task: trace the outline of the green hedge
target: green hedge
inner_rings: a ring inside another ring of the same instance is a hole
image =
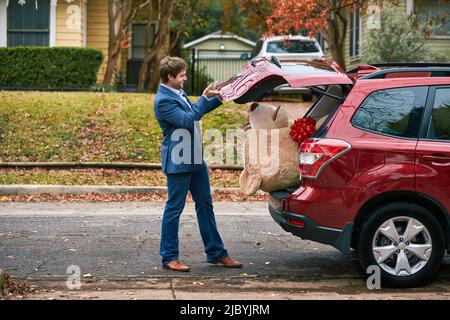
[[[33,89],[46,90],[85,89],[95,84],[97,77],[97,73],[103,60],[103,56],[102,52],[94,49],[84,48],[54,47],[9,47],[7,48],[0,48],[0,89]]]

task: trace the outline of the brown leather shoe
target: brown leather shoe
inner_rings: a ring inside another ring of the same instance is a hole
[[[231,268],[240,268],[244,265],[242,263],[235,261],[233,261],[233,259],[231,257],[227,256],[214,262],[213,264],[221,264],[226,267]]]
[[[175,260],[163,265],[164,268],[175,271],[186,272],[190,270],[190,267],[184,264],[180,261],[179,260]]]

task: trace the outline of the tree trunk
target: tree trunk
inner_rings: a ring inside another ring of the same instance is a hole
[[[160,66],[159,62],[166,56],[170,54],[170,40],[171,42],[170,34],[168,31],[167,33],[164,37],[164,43],[161,47],[157,54],[152,67],[152,71],[150,75],[150,79],[149,83],[150,89],[155,90],[157,87],[160,81]]]
[[[109,33],[108,54],[108,58],[103,83],[104,86],[111,85],[118,60],[122,49],[128,46],[129,35],[128,30],[129,27],[134,20],[139,9],[140,9],[150,4],[145,0],[140,0],[138,5],[134,7],[133,4],[133,0],[108,0],[108,27]]]
[[[149,65],[152,60],[156,60],[154,58],[156,54],[156,50],[153,55],[146,55],[139,71],[138,82],[138,90],[141,91],[145,88],[147,84],[148,72]]]
[[[151,89],[155,89],[159,82],[159,61],[165,56],[169,54],[170,44],[170,24],[173,12],[174,0],[165,0],[163,1],[159,1],[158,11],[159,19],[158,18],[159,23],[158,30],[155,38],[155,42],[154,46],[146,51],[143,63],[139,72],[139,78],[138,89],[141,91],[145,89],[149,74],[149,66],[152,65],[149,84]]]
[[[114,0],[108,0],[108,35],[109,39],[108,48],[108,54],[106,68],[103,81],[103,86],[109,86],[111,83],[115,68],[117,60],[114,56],[116,45],[116,37],[115,26],[118,15],[117,14],[118,9],[117,4]]]
[[[344,16],[339,13],[337,13],[335,18],[333,17],[330,18],[328,23],[329,27],[326,31],[327,42],[332,56],[334,61],[344,70],[346,70],[345,51],[344,53],[345,45],[345,37],[347,29],[347,25],[348,21]]]
[[[104,86],[108,86],[111,85],[111,84],[114,74],[119,56],[118,54],[108,54],[109,58],[108,59],[106,68],[104,76],[103,83]]]
[[[336,43],[334,47],[335,48],[330,48],[331,53],[334,61],[344,70],[346,70],[346,62],[345,55],[344,51],[345,47],[343,43]]]

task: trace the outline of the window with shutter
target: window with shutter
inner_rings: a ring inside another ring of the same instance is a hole
[[[414,8],[415,12],[418,16],[420,25],[424,25],[428,22],[433,22],[432,31],[432,35],[437,36],[450,37],[450,18],[449,14],[450,10],[450,1],[446,0],[437,1],[435,0],[414,0]]]
[[[360,14],[359,9],[355,10],[350,16],[349,37],[349,56],[352,57],[358,57],[360,52],[359,53],[360,47]]]
[[[7,45],[12,47],[15,46],[49,46],[49,32],[50,10],[50,0],[38,0],[37,2],[33,1],[28,1],[24,4],[19,4],[18,1],[10,1],[7,10]]]
[[[143,59],[145,55],[145,36],[147,24],[135,23],[132,27],[133,34],[132,35],[132,58],[137,59]],[[156,29],[156,24],[152,22],[150,32],[148,35],[149,48],[153,46],[154,44]]]

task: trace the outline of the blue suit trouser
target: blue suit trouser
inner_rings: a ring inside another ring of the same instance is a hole
[[[161,232],[160,253],[162,257],[162,263],[166,264],[172,261],[179,259],[179,228],[180,216],[184,209],[188,191],[190,191],[195,204],[196,215],[208,262],[213,262],[228,255],[217,229],[216,222],[214,214],[207,165],[202,165],[200,170],[184,173],[167,174],[167,186],[168,196],[163,216]]]

